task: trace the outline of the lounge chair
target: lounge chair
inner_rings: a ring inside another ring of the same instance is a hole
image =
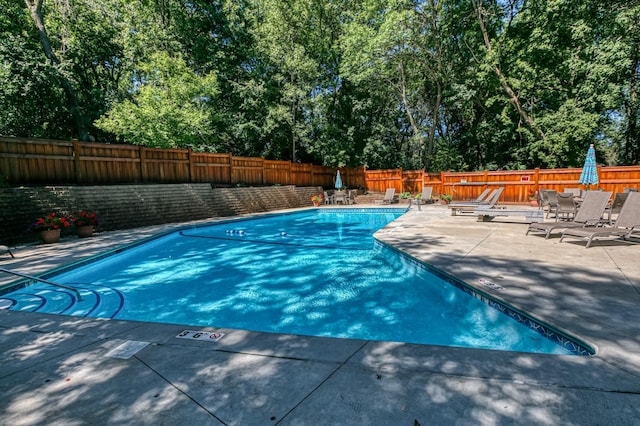
[[[478,204],[485,203],[486,203],[489,197],[492,192],[491,188],[485,188],[481,194],[479,196],[472,200],[467,200],[463,202],[465,202],[480,203]]]
[[[554,230],[572,228],[581,228],[589,226],[595,226],[601,223],[601,219],[604,213],[612,193],[600,191],[587,191],[584,200],[575,215],[573,221],[566,222],[540,223],[534,223],[530,224],[525,235],[527,235],[531,232],[545,232],[545,239],[548,239],[550,235]]]
[[[570,228],[565,230],[562,234],[560,241],[561,242],[567,237],[571,237],[581,239],[586,239],[586,248],[589,248],[594,238],[607,237],[623,237],[625,240],[631,237],[633,233],[640,232],[640,193],[636,192],[630,192],[613,226],[608,226],[596,228]]]
[[[9,247],[4,245],[0,245],[0,254],[9,253],[12,258],[16,258],[15,257],[14,255]]]
[[[395,195],[395,188],[388,188],[385,193],[385,195],[382,201],[384,205],[385,204],[397,203],[399,202],[399,198]]]
[[[526,223],[541,222],[544,220],[544,213],[541,209],[519,208],[507,208],[497,205],[497,197],[495,203],[486,205],[482,204],[475,207],[473,213],[477,215],[479,221],[490,221],[499,216],[524,216]],[[501,193],[503,191],[499,191],[498,198]],[[495,198],[495,194],[491,196]]]
[[[613,216],[618,215],[628,195],[628,192],[621,193],[616,193],[613,200],[611,204],[606,208],[605,213],[607,216],[607,221],[611,226],[613,223]]]
[[[458,213],[467,212],[473,212],[477,208],[494,208],[496,205],[501,195],[504,190],[504,187],[499,187],[501,188],[494,189],[485,201],[479,202],[468,201],[462,202],[456,202],[448,204],[451,209],[453,217]]]
[[[434,201],[432,197],[432,194],[433,188],[429,186],[425,186],[422,191],[421,196],[415,200],[417,204],[426,204],[433,203]]]

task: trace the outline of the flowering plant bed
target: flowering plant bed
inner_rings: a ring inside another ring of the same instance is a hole
[[[96,213],[85,211],[79,212],[73,212],[73,222],[76,227],[82,226],[97,226],[99,221],[98,220]]]
[[[32,224],[30,229],[37,232],[44,231],[60,229],[69,227],[71,223],[67,215],[60,214],[53,212],[45,216],[38,218],[35,223]]]

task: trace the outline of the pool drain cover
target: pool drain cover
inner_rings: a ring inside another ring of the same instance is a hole
[[[144,348],[150,344],[150,342],[136,341],[125,341],[125,342],[113,349],[108,352],[105,356],[115,358],[124,359],[128,359]]]

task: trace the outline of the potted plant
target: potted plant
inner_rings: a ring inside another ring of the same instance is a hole
[[[441,204],[446,205],[444,204],[449,204],[452,200],[452,195],[448,194],[441,194],[440,197]]]
[[[411,203],[411,193],[409,192],[401,192],[398,197],[400,200],[404,200],[410,203]]]
[[[320,194],[314,195],[310,198],[313,203],[314,206],[317,207],[324,202],[324,196],[321,192]]]
[[[74,212],[72,220],[76,228],[76,234],[81,238],[89,237],[92,236],[96,226],[98,225],[98,219],[96,213],[91,212],[87,211],[83,211],[79,212]]]
[[[31,226],[31,230],[40,233],[40,237],[43,242],[47,244],[59,241],[61,230],[70,226],[71,224],[68,215],[66,215],[53,212],[45,216],[38,218]]]
[[[531,206],[537,207],[539,202],[538,201],[538,195],[537,191],[533,190],[530,190],[528,194],[528,196],[529,202]]]

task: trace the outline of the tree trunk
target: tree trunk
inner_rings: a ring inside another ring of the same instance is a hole
[[[60,62],[53,50],[44,24],[44,20],[42,14],[42,6],[43,0],[24,0],[28,8],[33,21],[38,31],[40,39],[45,55],[55,67],[59,71]],[[87,132],[79,113],[79,107],[76,95],[70,83],[62,73],[58,72],[57,75],[61,85],[67,96],[68,104],[73,117],[79,139],[82,140],[87,140]]]
[[[524,122],[542,139],[546,139],[546,137],[542,130],[537,126],[535,122],[522,107],[518,97],[514,90],[512,89],[497,63],[493,65],[494,71],[498,77],[501,85],[508,97],[510,102],[517,111]],[[485,45],[490,57],[492,52],[493,52],[491,42],[483,19],[482,6],[477,0],[472,0],[472,3],[476,12],[477,17]]]

